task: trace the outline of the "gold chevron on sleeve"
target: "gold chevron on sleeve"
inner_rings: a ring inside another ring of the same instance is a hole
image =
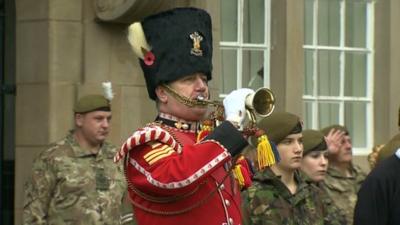
[[[159,150],[160,150],[160,148],[168,147],[169,146],[158,142],[152,142],[147,144],[152,147],[152,150],[144,155],[144,158],[146,158],[150,156]]]
[[[168,151],[168,152],[161,154],[149,161],[146,161],[150,164],[148,165],[151,165],[160,160],[172,154],[173,153],[174,153],[173,149],[172,151]]]
[[[166,145],[158,149],[154,150],[148,153],[153,153],[148,155],[149,156],[144,156],[144,159],[147,161],[149,161],[161,154],[163,154],[170,151],[173,151],[172,148]]]
[[[164,144],[156,143],[151,145],[153,149],[154,150],[152,150],[146,154],[144,156],[145,161],[151,165],[152,164],[161,159],[170,155],[175,152],[170,146]]]

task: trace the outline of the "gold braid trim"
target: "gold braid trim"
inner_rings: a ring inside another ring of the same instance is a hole
[[[178,93],[173,89],[169,86],[165,84],[162,84],[162,87],[164,87],[166,91],[170,94],[181,103],[189,107],[199,106],[204,107],[205,107],[209,104],[205,101],[193,100],[181,95]]]

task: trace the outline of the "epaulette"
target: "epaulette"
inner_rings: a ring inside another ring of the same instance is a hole
[[[120,149],[114,157],[114,162],[117,162],[126,156],[128,152],[132,149],[136,147],[152,141],[157,141],[165,144],[169,146],[173,149],[178,153],[181,153],[182,149],[178,142],[173,138],[173,136],[159,126],[157,125],[149,125],[138,130],[133,133],[124,143]]]

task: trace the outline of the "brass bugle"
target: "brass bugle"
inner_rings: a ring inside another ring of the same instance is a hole
[[[274,95],[270,89],[266,88],[263,87],[258,89],[253,93],[246,96],[245,103],[246,109],[252,113],[254,113],[259,116],[262,117],[266,117],[270,115],[273,111],[275,107],[275,99]],[[195,100],[201,104],[207,104],[217,106],[223,106],[223,103],[220,101],[213,101],[201,99],[199,99]]]

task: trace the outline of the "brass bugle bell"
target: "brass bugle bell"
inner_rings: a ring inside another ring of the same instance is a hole
[[[256,113],[258,116],[265,117],[269,116],[273,111],[275,107],[275,99],[274,95],[270,89],[266,88],[260,88],[255,91],[255,93],[251,94],[246,97],[245,104],[246,108],[251,111]]]
[[[263,87],[258,89],[253,93],[248,95],[245,100],[245,104],[246,108],[250,113],[249,117],[253,121],[255,121],[255,114],[261,117],[266,117],[270,115],[273,111],[275,107],[275,99],[274,95],[270,89],[266,88]],[[214,101],[198,99],[197,101],[203,104],[206,104],[218,106],[223,106],[223,103],[220,101]]]

